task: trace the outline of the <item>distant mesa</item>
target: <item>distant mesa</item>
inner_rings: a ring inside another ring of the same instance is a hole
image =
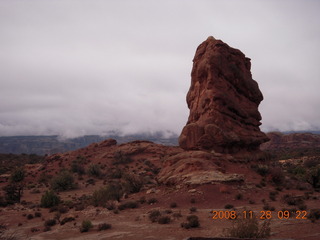
[[[180,147],[186,150],[209,150],[218,153],[225,153],[235,155],[241,152],[252,152],[259,151],[259,146],[269,139],[260,129],[261,116],[258,110],[258,106],[263,99],[263,96],[256,81],[252,79],[250,59],[245,56],[240,50],[232,48],[222,41],[209,36],[208,39],[199,45],[196,51],[193,61],[193,66],[191,74],[191,85],[187,95],[187,102],[190,112],[188,120],[186,125],[183,129],[179,138],[179,143]]]

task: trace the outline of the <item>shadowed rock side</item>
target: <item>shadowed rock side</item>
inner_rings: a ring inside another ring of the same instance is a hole
[[[259,129],[261,116],[258,110],[258,106],[263,99],[263,96],[259,89],[257,82],[253,80],[250,70],[251,66],[250,59],[246,57],[241,51],[230,47],[225,43],[210,37],[197,48],[193,63],[191,86],[187,95],[187,102],[190,112],[187,124],[183,129],[179,139],[179,146],[186,150],[212,150],[216,152],[236,154],[240,152],[250,152],[257,151],[260,145],[268,140],[268,137]]]

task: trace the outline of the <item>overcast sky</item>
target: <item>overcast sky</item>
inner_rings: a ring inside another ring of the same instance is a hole
[[[280,0],[256,1],[223,0],[219,1],[191,0],[163,0],[159,1],[147,0],[109,1],[87,0],[0,0],[0,136],[55,134],[71,137],[87,134],[103,134],[111,130],[117,130],[125,133],[167,131],[179,134],[186,122],[189,112],[185,99],[191,80],[190,76],[193,56],[198,45],[211,35],[242,51],[247,57],[251,58],[253,78],[257,81],[265,99],[259,107],[262,116],[262,130],[299,130],[320,129],[320,112],[319,107],[320,93],[320,0]]]

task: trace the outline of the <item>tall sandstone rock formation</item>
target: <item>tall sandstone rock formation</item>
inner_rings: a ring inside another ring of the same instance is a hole
[[[261,117],[258,107],[263,98],[256,81],[252,79],[250,70],[251,66],[250,59],[246,57],[241,51],[230,47],[225,43],[210,36],[207,40],[200,44],[196,51],[193,61],[193,67],[191,75],[191,86],[187,95],[187,102],[190,113],[187,124],[183,129],[179,139],[179,146],[186,150],[209,150],[220,153],[236,154],[240,152],[253,152],[258,150],[260,145],[268,140],[268,137],[259,129]]]

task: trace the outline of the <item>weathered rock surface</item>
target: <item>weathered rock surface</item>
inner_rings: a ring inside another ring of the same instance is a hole
[[[249,152],[258,150],[260,145],[268,140],[267,136],[259,129],[261,117],[258,107],[263,98],[256,81],[252,79],[250,70],[251,66],[250,59],[246,57],[241,51],[230,47],[225,43],[210,37],[198,47],[193,62],[193,67],[191,75],[191,86],[187,95],[187,102],[190,113],[187,124],[183,129],[179,139],[179,146],[186,150],[211,150],[222,153],[237,153],[244,150]]]
[[[173,185],[177,183],[192,184],[201,185],[199,184],[212,183],[223,182],[242,181],[244,176],[237,174],[229,174],[224,172],[216,163],[218,159],[214,154],[203,151],[185,151],[172,156],[166,159],[160,172],[158,176],[159,182],[169,185]]]

